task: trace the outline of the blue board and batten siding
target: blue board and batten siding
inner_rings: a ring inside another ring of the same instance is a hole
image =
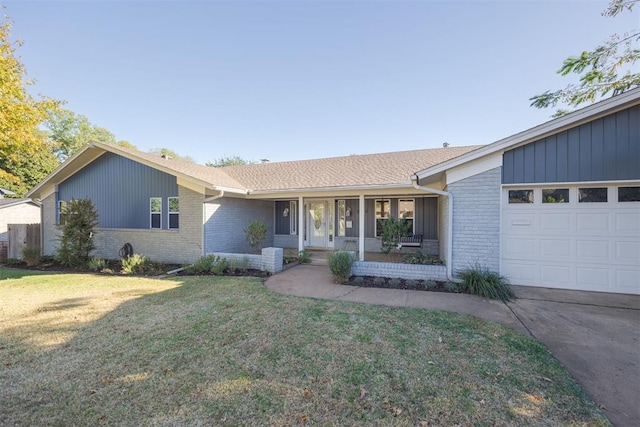
[[[92,200],[99,215],[99,227],[104,228],[119,228],[150,229],[150,197],[162,197],[162,229],[168,229],[168,197],[178,197],[178,189],[176,177],[126,158],[112,153],[105,153],[90,164],[63,182],[58,187],[57,200],[69,201],[73,199],[88,198]]]
[[[635,106],[514,149],[504,152],[502,178],[503,184],[606,181],[640,180],[640,106]]]

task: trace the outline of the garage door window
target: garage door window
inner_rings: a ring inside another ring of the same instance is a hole
[[[579,203],[606,203],[608,199],[607,198],[607,187],[603,188],[580,188],[578,192],[579,194]]]
[[[533,190],[509,190],[508,195],[509,193],[509,202],[510,204],[533,203],[534,201]]]
[[[569,188],[565,189],[542,189],[542,203],[569,203]]]
[[[640,187],[618,187],[618,202],[640,202]]]

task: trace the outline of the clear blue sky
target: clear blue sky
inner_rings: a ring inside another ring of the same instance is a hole
[[[600,16],[608,1],[304,1],[50,1],[3,1],[5,12],[15,23],[12,34],[25,42],[18,51],[30,77],[38,81],[33,91],[67,101],[66,107],[146,151],[163,146],[201,162],[234,155],[253,160],[264,158],[276,161],[438,147],[445,141],[457,146],[489,143],[547,121],[554,110],[535,110],[527,99],[548,89],[562,88],[572,80],[554,74],[566,57],[597,45],[615,32],[624,32],[640,25],[640,8],[612,19]]]

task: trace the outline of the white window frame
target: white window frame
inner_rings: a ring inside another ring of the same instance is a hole
[[[160,197],[151,197],[149,207],[150,211],[150,229],[162,229],[162,198]],[[160,227],[153,227],[153,215],[160,215],[159,226]],[[158,200],[160,204],[160,212],[154,212],[153,209],[153,202],[154,200]]]
[[[60,200],[58,201],[57,220],[57,224],[61,224],[62,212],[63,207],[65,207],[67,206],[67,202],[64,200]]]
[[[179,203],[179,197],[175,196],[177,197],[169,197],[167,198],[168,204],[167,203],[168,209],[168,221],[167,228],[170,229],[179,229],[179,210],[180,212]],[[171,227],[171,219],[172,215],[177,215],[178,217],[178,227]],[[171,200],[175,198],[178,202],[178,210],[176,211],[172,211],[171,208]]]
[[[297,235],[298,214],[297,213],[297,201],[290,201],[289,213],[290,227],[290,235]]]
[[[400,203],[403,202],[412,202],[413,206],[413,216],[405,218],[410,219],[412,224],[412,231],[411,229],[412,234],[415,234],[415,217],[416,203],[414,198],[401,198],[403,199],[398,199],[398,219],[402,218],[402,216],[400,212]]]
[[[378,229],[377,225],[379,220],[386,220],[391,214],[391,199],[386,198],[382,199],[374,199],[374,235],[377,237],[381,237],[378,233]],[[388,210],[385,217],[378,217],[377,206],[378,202],[382,202],[382,213],[385,213],[384,209],[384,205],[387,204],[388,206]]]
[[[346,236],[346,200],[341,198],[338,202],[337,216],[338,218],[338,225],[337,236],[342,237]]]

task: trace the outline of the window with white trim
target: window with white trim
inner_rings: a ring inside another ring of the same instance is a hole
[[[578,188],[578,194],[579,198],[578,199],[579,203],[606,203],[608,200],[608,189],[605,187],[598,188]]]
[[[168,227],[170,229],[179,229],[179,197],[168,197],[168,222],[169,220]]]
[[[338,225],[337,236],[346,236],[346,200],[338,200],[338,214],[337,212],[338,220]]]
[[[404,218],[406,222],[410,225],[409,230],[411,234],[415,234],[414,222],[415,214],[415,199],[400,199],[398,202],[398,208],[399,218]]]
[[[636,186],[634,187],[618,187],[618,202],[640,202],[640,186]]]
[[[63,200],[59,200],[58,202],[57,219],[57,223],[62,225],[63,221],[63,216],[65,212],[67,206],[67,202]]]
[[[376,225],[375,236],[378,237],[382,235],[383,225],[390,215],[391,203],[390,199],[379,199],[375,201],[375,215]]]
[[[289,214],[290,222],[290,235],[297,235],[297,225],[298,221],[297,206],[297,201],[290,201],[290,210]]]
[[[151,197],[150,200],[150,229],[162,229],[162,198],[158,197]]]

